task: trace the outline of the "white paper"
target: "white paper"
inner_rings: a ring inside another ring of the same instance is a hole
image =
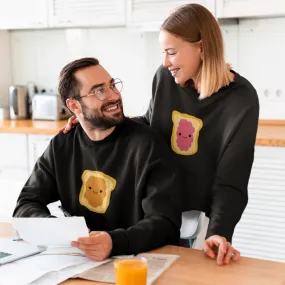
[[[148,268],[147,277],[147,285],[151,285],[158,277],[174,263],[179,257],[178,255],[159,254],[155,254],[143,253],[134,257],[137,258],[144,257],[147,261]],[[89,270],[79,275],[80,278],[100,282],[115,283],[114,264],[114,260],[105,264]],[[126,257],[121,258],[126,260]]]
[[[89,232],[84,217],[63,217],[61,218],[13,218],[13,225],[15,229],[18,233],[22,239],[31,244],[42,246],[70,246],[71,241],[76,241],[80,237],[89,236]]]
[[[76,266],[74,266],[68,267],[56,272],[50,272],[31,283],[28,285],[55,285],[68,279],[78,275],[79,274],[85,271],[103,264],[109,261],[110,260],[106,260],[102,262],[97,262],[90,260],[89,260],[84,263]]]
[[[90,261],[87,257],[63,255],[37,255],[23,259],[1,266],[0,267],[0,285],[27,285],[36,280],[42,276],[50,272],[55,272],[71,266],[80,265]]]
[[[148,269],[147,285],[150,285],[154,283],[162,274],[165,271],[179,258],[179,255],[159,254],[152,254],[145,253],[137,255],[137,257],[143,257],[147,259]]]
[[[85,253],[81,250],[79,248],[73,247],[67,247],[69,246],[63,247],[54,246],[50,246],[46,248],[45,251],[44,251],[39,254],[44,255],[70,255],[85,256]]]

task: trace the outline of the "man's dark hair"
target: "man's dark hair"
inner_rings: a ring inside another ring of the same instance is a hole
[[[59,77],[58,92],[63,104],[66,106],[66,100],[69,98],[73,98],[77,96],[79,96],[79,88],[80,88],[79,84],[74,75],[75,72],[81,69],[92,66],[96,66],[99,65],[99,60],[95,58],[82,58],[71,62],[65,66],[64,67],[61,71]]]

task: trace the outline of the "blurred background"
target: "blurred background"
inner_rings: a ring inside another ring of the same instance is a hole
[[[69,115],[57,99],[57,85],[58,75],[62,67],[72,60],[83,57],[97,57],[113,78],[120,78],[124,83],[123,96],[125,115],[130,116],[143,115],[147,109],[151,94],[152,77],[162,61],[162,52],[158,40],[159,28],[164,18],[177,6],[188,3],[198,3],[204,5],[215,15],[223,31],[227,61],[232,64],[233,69],[249,80],[257,90],[260,102],[260,125],[255,160],[249,187],[250,202],[234,236],[234,245],[240,249],[243,255],[281,261],[285,261],[285,98],[284,66],[285,62],[285,0],[204,0],[196,1],[174,0],[8,0],[0,0],[0,220],[10,220],[20,190],[28,177],[37,159]]]

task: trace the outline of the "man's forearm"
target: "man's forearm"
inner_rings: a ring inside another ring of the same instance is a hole
[[[51,215],[49,210],[48,210],[47,206],[39,204],[40,203],[35,202],[23,201],[19,200],[13,214],[13,217],[48,217]]]

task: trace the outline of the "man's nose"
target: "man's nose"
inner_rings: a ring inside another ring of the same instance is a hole
[[[106,97],[107,99],[111,99],[118,100],[121,96],[120,92],[119,94],[115,92],[114,91],[113,89],[109,87],[107,91],[107,95]]]

